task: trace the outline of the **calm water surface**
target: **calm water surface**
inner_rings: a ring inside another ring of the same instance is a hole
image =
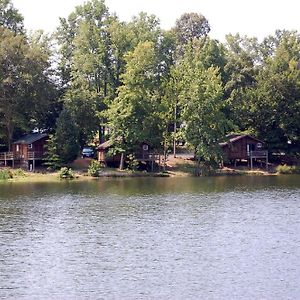
[[[276,177],[163,178],[110,179],[88,182],[68,182],[45,184],[0,183],[0,299],[285,299],[300,299],[300,176],[282,176]]]

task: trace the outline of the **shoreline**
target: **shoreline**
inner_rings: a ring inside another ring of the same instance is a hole
[[[98,177],[94,177],[90,176],[85,172],[81,170],[74,170],[75,178],[71,179],[61,179],[59,176],[59,172],[46,172],[40,171],[34,172],[23,171],[23,175],[13,175],[13,178],[6,179],[0,180],[0,184],[2,182],[16,183],[14,182],[50,182],[48,183],[54,182],[75,181],[84,181],[99,180],[105,178],[127,178],[148,177],[152,178],[157,177],[163,178],[182,177],[199,177],[191,173],[185,172],[178,170],[169,170],[165,172],[157,172],[151,173],[143,172],[139,171],[135,172],[124,170],[125,171],[113,170],[104,170],[99,175]],[[228,177],[237,176],[278,176],[282,174],[277,173],[264,171],[259,169],[253,170],[225,169],[227,170],[220,169],[222,170],[217,170],[216,174],[205,176],[198,176],[201,177],[217,177],[224,176]]]

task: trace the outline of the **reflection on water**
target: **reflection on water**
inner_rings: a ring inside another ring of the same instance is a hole
[[[300,176],[273,177],[159,178],[102,179],[90,182],[65,182],[53,184],[0,184],[0,299],[297,299],[300,294]]]

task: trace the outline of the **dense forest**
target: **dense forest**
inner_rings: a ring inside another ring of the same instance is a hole
[[[155,16],[141,13],[129,22],[122,22],[108,8],[102,0],[92,0],[74,9],[67,19],[61,18],[57,30],[50,36],[40,31],[28,34],[25,29],[22,16],[14,7],[10,0],[0,0],[0,151],[10,149],[13,140],[31,131],[41,131],[50,133],[49,151],[52,161],[67,162],[75,158],[80,148],[95,141],[112,140],[115,152],[130,153],[144,141],[163,153],[172,148],[174,140],[183,142],[191,148],[199,159],[211,163],[219,160],[221,154],[218,143],[229,133],[249,133],[265,141],[270,151],[281,151],[300,156],[300,36],[298,32],[279,30],[261,42],[254,38],[228,34],[224,43],[210,38],[210,26],[206,18],[199,13],[186,13],[179,17],[171,30],[162,30],[159,20]]]

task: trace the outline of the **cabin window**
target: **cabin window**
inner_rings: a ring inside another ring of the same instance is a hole
[[[149,149],[148,145],[143,145],[143,151],[148,151],[148,147]]]
[[[31,145],[30,143],[28,146],[29,149],[32,149],[33,147],[32,143]]]
[[[262,149],[262,143],[257,143],[257,149]]]
[[[19,145],[16,145],[16,152],[19,152]]]

